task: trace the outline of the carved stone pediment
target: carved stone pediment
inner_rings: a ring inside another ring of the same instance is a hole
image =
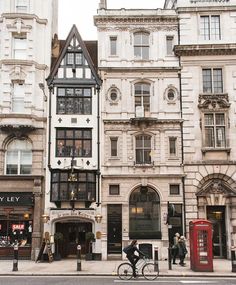
[[[13,24],[8,24],[7,27],[11,32],[16,32],[18,34],[29,32],[32,28],[32,26],[30,25],[26,25],[23,20],[24,19],[18,18],[16,19],[11,23]]]
[[[227,196],[236,195],[236,193],[223,181],[219,179],[213,179],[207,183],[196,195],[199,196],[204,196],[206,197],[212,195],[210,194],[216,195],[220,195]]]
[[[9,75],[12,82],[24,82],[26,77],[26,73],[24,72],[22,67],[19,65],[15,65],[13,69],[11,71]]]
[[[201,94],[200,93],[198,103],[199,101],[198,107],[201,109],[213,110],[220,109],[227,109],[231,106],[230,105],[228,97],[228,94]]]

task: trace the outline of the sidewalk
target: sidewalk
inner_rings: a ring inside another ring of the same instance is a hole
[[[7,260],[0,260],[0,276],[13,275],[32,275],[36,276],[47,275],[66,275],[97,276],[116,276],[117,268],[122,261],[121,260],[97,261],[88,261],[82,260],[82,271],[77,271],[77,259],[67,259],[59,261],[54,261],[50,263],[45,262],[37,263],[33,261],[18,260],[18,271],[12,271],[13,267],[13,261]],[[160,276],[169,276],[167,277],[176,276],[186,277],[193,276],[216,277],[236,277],[236,273],[232,271],[232,266],[230,260],[220,260],[214,259],[213,264],[214,272],[193,272],[190,268],[189,260],[186,260],[186,266],[182,267],[178,265],[172,265],[172,270],[168,270],[168,261],[159,261]]]

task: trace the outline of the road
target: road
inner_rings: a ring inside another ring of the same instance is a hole
[[[236,285],[236,278],[203,278],[205,277],[197,278],[191,278],[186,277],[184,278],[178,277],[172,278],[160,277],[154,281],[146,281],[140,277],[135,280],[126,281],[122,281],[114,277],[97,277],[59,276],[49,276],[45,277],[39,276],[31,277],[33,276],[19,276],[15,277],[5,276],[0,276],[0,285],[114,285],[135,284],[146,285],[150,284],[165,285],[220,285]]]

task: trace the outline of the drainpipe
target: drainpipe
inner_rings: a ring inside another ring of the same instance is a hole
[[[100,178],[101,174],[100,169],[100,86],[98,86],[96,87],[97,93],[97,165],[98,163],[97,170],[97,184],[98,182],[97,191],[97,206],[101,205],[100,204]]]
[[[182,92],[182,82],[181,71],[179,71],[178,75],[179,79],[179,83],[180,101],[180,110],[181,118],[182,120],[180,125],[181,129],[181,163],[184,171],[184,151],[183,128],[183,111]],[[185,177],[186,176],[182,177],[182,181],[183,197],[183,220],[184,224],[183,233],[185,237],[186,235],[186,211],[185,192]],[[180,45],[180,28],[179,17],[178,20],[178,45]],[[180,55],[179,58],[179,66],[181,70],[182,68]]]
[[[51,156],[51,121],[52,117],[51,110],[51,97],[53,93],[53,87],[51,84],[49,87],[49,105],[48,109],[49,107],[48,122],[48,167],[50,171],[51,167],[51,158],[50,160]]]

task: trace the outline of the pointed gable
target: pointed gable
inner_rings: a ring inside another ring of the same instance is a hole
[[[48,86],[53,82],[60,84],[60,83],[77,84],[96,84],[101,85],[101,81],[97,73],[93,62],[91,58],[87,48],[80,35],[75,25],[73,26],[58,57],[55,63],[47,80]]]

